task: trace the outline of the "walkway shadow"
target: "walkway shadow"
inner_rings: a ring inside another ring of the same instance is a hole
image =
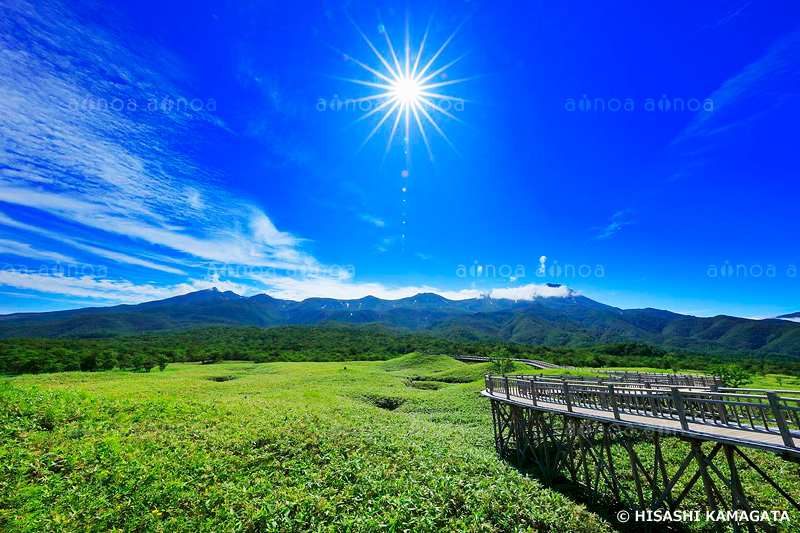
[[[535,479],[550,489],[558,492],[583,505],[590,511],[598,515],[610,523],[617,530],[622,532],[677,533],[688,533],[693,530],[682,522],[638,522],[634,519],[636,510],[629,506],[610,498],[597,498],[584,486],[575,482],[560,474],[554,475],[550,472],[544,472],[535,464],[528,461],[522,464],[517,464],[516,458],[502,458],[505,462],[524,475]],[[630,519],[626,522],[621,522],[617,517],[626,513]]]

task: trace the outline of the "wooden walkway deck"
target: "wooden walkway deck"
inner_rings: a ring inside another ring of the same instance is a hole
[[[667,434],[764,450],[800,461],[800,391],[772,391],[745,389],[726,389],[712,390],[694,387],[644,386],[636,384],[568,382],[531,377],[518,378],[514,376],[487,376],[483,396],[499,401],[532,409]]]
[[[800,391],[719,388],[717,384],[706,386],[683,386],[666,383],[581,380],[570,381],[571,375],[554,379],[542,376],[486,375],[483,396],[491,400],[496,452],[503,458],[523,468],[535,468],[546,485],[565,479],[581,487],[591,503],[612,500],[626,509],[674,512],[687,506],[689,495],[708,512],[732,512],[735,518],[708,520],[718,533],[723,533],[732,525],[734,533],[761,529],[769,533],[778,532],[773,523],[740,518],[735,512],[755,513],[766,504],[750,496],[769,485],[777,494],[769,503],[771,509],[800,509],[797,487],[790,477],[776,479],[745,453],[746,448],[769,452],[782,459],[800,464]],[[675,442],[674,436],[688,443],[677,453],[685,458],[680,462],[665,459],[675,447]],[[745,469],[758,479],[745,488],[740,473]],[[640,525],[649,530],[646,517]]]

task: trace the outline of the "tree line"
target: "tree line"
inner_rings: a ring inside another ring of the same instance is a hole
[[[725,357],[669,351],[642,343],[622,343],[584,348],[453,341],[433,336],[399,332],[379,325],[355,326],[326,325],[322,326],[290,326],[267,329],[251,327],[203,327],[180,332],[123,336],[107,338],[0,338],[0,373],[12,374],[121,369],[147,371],[157,367],[162,368],[172,362],[200,362],[209,364],[226,360],[244,360],[258,362],[381,360],[416,351],[488,356],[501,349],[512,357],[544,360],[552,363],[582,367],[625,366],[642,366],[674,371],[684,369],[707,370],[719,365],[732,363],[753,373],[779,373],[800,375],[800,362],[734,353]]]

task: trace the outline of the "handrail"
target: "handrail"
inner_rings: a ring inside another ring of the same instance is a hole
[[[567,365],[558,365],[540,360],[521,358],[511,358],[511,360],[525,364],[541,370],[558,369],[583,371],[601,374],[608,376],[614,376],[625,381],[652,382],[667,382],[677,384],[686,384],[700,386],[722,386],[723,382],[720,377],[701,374],[648,372],[616,370],[604,370],[588,368],[579,368]],[[484,356],[447,354],[441,354],[458,360],[480,362],[488,362],[492,358]],[[425,351],[421,353],[437,353]],[[583,376],[589,378],[594,376]]]
[[[647,383],[626,382],[613,379],[610,380],[605,378],[588,376],[589,380],[584,379],[580,376],[564,375],[517,374],[513,374],[513,376],[524,379],[535,379],[541,381],[551,381],[559,383],[566,381],[571,384],[591,386],[592,385],[604,385],[611,383],[625,387],[636,388],[647,388]],[[695,385],[684,385],[678,384],[683,389],[696,389],[708,391],[710,387]],[[668,389],[675,384],[653,382],[649,383],[651,388],[655,388],[660,387]]]
[[[612,381],[598,382],[554,378],[550,376],[500,375],[487,374],[485,378],[486,389],[492,395],[508,399],[517,398],[530,401],[534,406],[544,403],[563,405],[570,412],[580,409],[603,412],[618,420],[627,415],[663,420],[679,421],[682,430],[702,430],[702,426],[731,429],[753,433],[778,435],[786,448],[797,449],[795,439],[800,439],[800,391],[725,388],[716,390],[700,387],[682,386],[659,383],[647,384]]]

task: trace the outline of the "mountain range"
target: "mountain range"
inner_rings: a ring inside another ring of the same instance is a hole
[[[269,327],[291,325],[314,325],[334,322],[354,325],[376,323],[399,329],[438,336],[457,341],[506,342],[582,347],[619,342],[643,342],[671,350],[718,354],[732,353],[789,358],[800,357],[800,324],[792,320],[793,314],[764,321],[727,316],[697,317],[655,309],[622,309],[603,304],[568,290],[565,296],[519,300],[484,298],[450,300],[430,292],[396,300],[385,300],[371,296],[350,300],[311,298],[301,301],[282,300],[263,294],[247,297],[214,288],[147,303],[40,313],[22,313],[0,316],[0,337],[97,337],[181,330],[202,326],[217,325]]]

